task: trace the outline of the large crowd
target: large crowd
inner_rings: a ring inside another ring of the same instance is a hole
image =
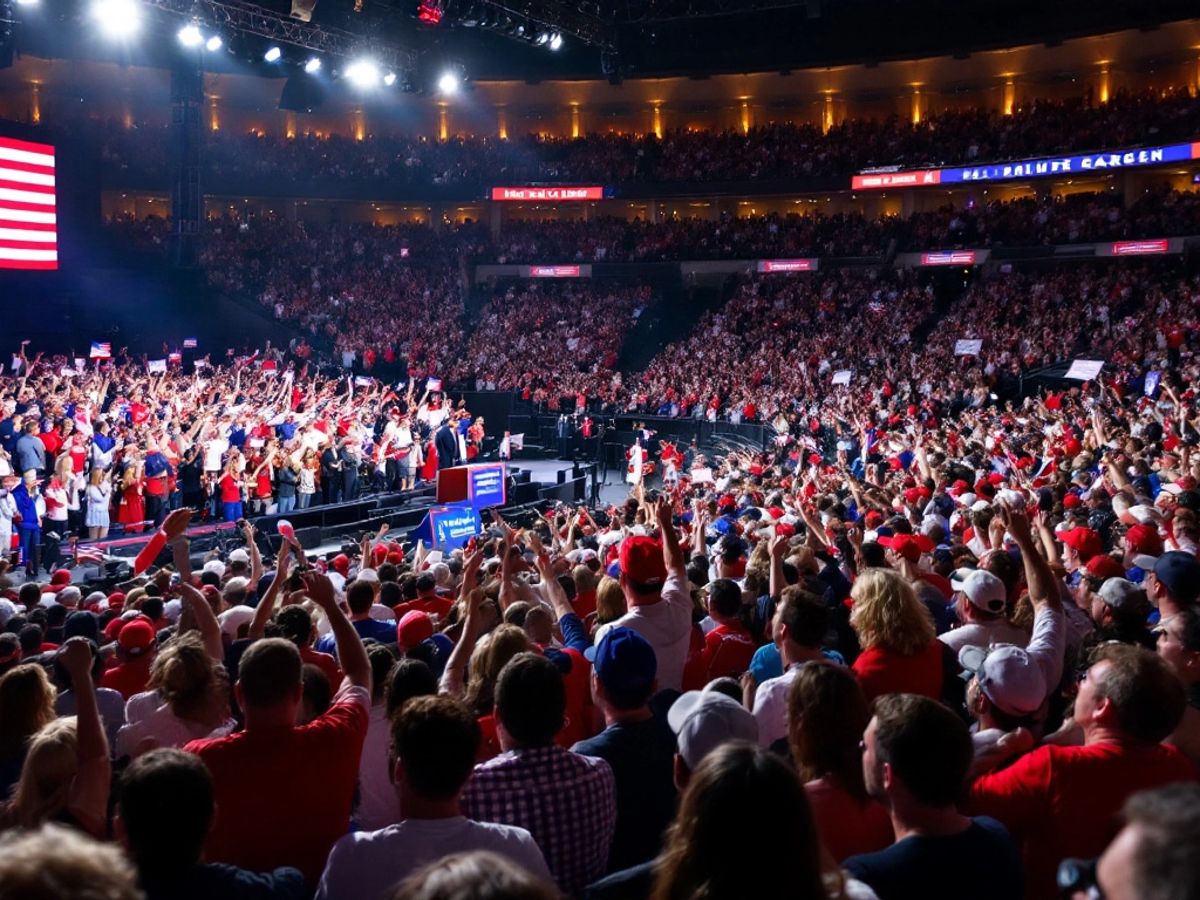
[[[205,132],[204,167],[209,178],[234,177],[245,183],[250,180],[303,178],[317,183],[380,182],[415,186],[495,184],[536,181],[582,181],[612,185],[639,182],[761,181],[843,176],[869,167],[894,166],[909,168],[1029,158],[1034,156],[1190,140],[1200,133],[1200,100],[1183,88],[1170,90],[1117,91],[1103,104],[1090,94],[1055,101],[1040,99],[1018,104],[1009,115],[977,108],[944,110],[913,124],[911,117],[849,118],[825,130],[817,123],[770,122],[741,130],[677,129],[655,134],[591,133],[575,139],[532,135],[503,140],[493,137],[456,136],[444,141],[418,135],[371,133],[359,140],[338,134],[285,136],[222,130]],[[167,126],[84,119],[68,130],[71,138],[97,146],[102,165],[120,178],[163,177],[167,171]]]
[[[1051,243],[1188,232],[1196,197],[1153,189],[1130,206],[1097,194],[986,205],[869,222],[853,216],[737,219],[718,223],[531,223],[489,238],[474,224],[445,236],[423,229],[222,219],[207,234],[202,261],[214,289],[252,297],[304,335],[287,346],[213,356],[196,347],[165,348],[161,364],[113,347],[81,361],[18,341],[0,377],[0,898],[428,900],[558,898],[692,900],[784,895],[825,900],[1177,898],[1200,896],[1200,286],[1187,258],[995,267],[954,290],[928,273],[879,267],[740,277],[727,300],[637,371],[619,371],[625,339],[660,302],[653,289],[583,280],[503,283],[468,317],[467,260],[487,258],[645,259],[835,248]],[[622,503],[543,505],[531,520],[490,511],[478,535],[432,547],[381,527],[331,551],[305,551],[282,522],[259,534],[254,518],[413,486],[490,451],[488,428],[443,387],[517,391],[545,409],[769,423],[771,440],[756,451],[679,450],[663,483],[635,466],[656,444],[645,430]],[[1109,103],[1041,103],[1010,118],[952,112],[920,123],[847,123],[826,134],[789,126],[737,133],[546,143],[571,175],[601,158],[610,172],[689,180],[828,173],[885,160],[904,165],[1193,136],[1198,102],[1183,95],[1118,95]],[[398,165],[465,180],[497,160],[474,142],[388,146],[364,140],[325,160],[327,178],[388,177]],[[232,135],[220,165],[286,172],[296,144],[266,139],[255,156]],[[141,535],[147,542],[121,580],[91,566],[111,537]],[[1022,377],[1073,358],[1104,362],[1096,375],[1029,388]],[[209,552],[193,547],[194,524],[225,520],[236,535]],[[119,222],[134,242],[157,246],[164,223]]]
[[[2,381],[6,475],[0,502],[16,529],[22,563],[38,564],[32,528],[72,528],[61,480],[88,471],[89,491],[117,471],[151,538],[129,581],[100,588],[52,564],[47,577],[4,558],[0,626],[0,882],[13,896],[198,897],[736,897],[778,891],[780,872],[737,853],[749,829],[806,898],[1041,897],[1152,897],[1197,880],[1200,644],[1200,504],[1191,283],[1126,267],[1048,279],[985,283],[987,317],[967,300],[958,325],[1024,327],[1037,355],[1061,308],[1084,324],[1083,305],[1126,327],[1094,338],[1114,355],[1111,375],[1015,403],[959,403],[954,362],[936,340],[921,348],[895,328],[931,301],[907,278],[799,277],[747,281],[725,312],[702,323],[707,368],[743,375],[767,397],[791,389],[820,412],[785,426],[769,449],[684,459],[681,479],[656,495],[639,483],[623,505],[550,509],[523,529],[499,516],[466,545],[429,548],[379,531],[338,552],[307,554],[285,535],[273,554],[250,523],[239,526],[245,546],[193,556],[186,531],[197,516],[178,452],[215,480],[224,516],[237,522],[260,484],[314,451],[352,459],[379,434],[397,448],[437,412],[437,400],[315,375],[271,353],[159,376],[123,359],[64,374],[64,360],[20,352],[21,372]],[[819,379],[837,341],[877,364],[844,392],[777,378],[798,370]],[[924,397],[895,372],[922,355],[941,379]],[[1162,366],[1158,391],[1130,390],[1122,362]],[[802,345],[784,366],[775,330]],[[442,466],[441,436],[458,431],[440,424],[430,443]],[[980,379],[1000,355],[968,361]],[[176,471],[187,499],[172,510]]]

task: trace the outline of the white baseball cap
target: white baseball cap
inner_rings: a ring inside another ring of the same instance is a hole
[[[248,551],[243,548],[238,548],[229,553],[228,558],[228,563],[248,563],[250,559]]]
[[[962,568],[954,571],[951,583],[953,590],[962,592],[967,598],[971,605],[984,612],[995,614],[1002,613],[1006,607],[1007,597],[1007,590],[1004,584],[997,576],[985,570]]]
[[[998,644],[986,649],[969,645],[960,650],[959,663],[975,677],[981,690],[995,706],[1008,715],[1023,717],[1037,713],[1047,697],[1047,685],[1042,669],[1026,650],[1011,644]]]
[[[668,711],[668,724],[676,734],[679,754],[690,769],[695,770],[705,757],[720,746],[731,741],[742,740],[758,743],[758,725],[754,717],[745,707],[718,691],[687,691],[676,699]]]

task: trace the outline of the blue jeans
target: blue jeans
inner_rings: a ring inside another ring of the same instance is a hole
[[[240,502],[223,502],[223,520],[227,522],[235,522],[243,517],[243,504]]]
[[[296,508],[296,497],[294,495],[286,497],[280,496],[277,500],[277,513],[281,514],[288,513]]]
[[[36,571],[35,554],[41,544],[41,531],[39,526],[27,527],[23,524],[18,526],[19,542],[22,563],[26,566],[27,573]]]
[[[298,495],[298,501],[297,508],[302,510],[310,507],[312,500],[315,495],[313,493],[301,492]]]

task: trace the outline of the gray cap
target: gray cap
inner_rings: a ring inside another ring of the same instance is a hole
[[[686,691],[672,705],[668,713],[668,723],[676,734],[679,754],[690,769],[695,770],[703,759],[716,748],[731,741],[742,740],[757,743],[759,735],[757,721],[746,708],[729,697],[717,691]]]

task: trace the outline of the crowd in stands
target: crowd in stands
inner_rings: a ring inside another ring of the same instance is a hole
[[[458,361],[448,370],[451,383],[469,383],[481,390],[515,390],[536,403],[557,408],[561,398],[572,398],[568,413],[583,408],[591,397],[608,404],[618,395],[620,379],[615,367],[626,337],[656,298],[647,286],[625,287],[594,284],[584,281],[560,283],[534,281],[499,289],[479,315],[474,331]]]
[[[1170,90],[1118,91],[1103,105],[1090,94],[1062,100],[1033,100],[1015,107],[1011,116],[984,109],[948,110],[924,117],[918,124],[900,114],[880,119],[846,119],[824,132],[818,123],[769,123],[742,130],[667,130],[663,136],[597,133],[574,139],[532,135],[503,140],[493,137],[454,137],[444,142],[426,136],[367,134],[362,141],[341,135],[288,137],[222,130],[205,132],[204,165],[209,178],[231,177],[245,183],[266,178],[340,183],[362,181],[418,186],[546,181],[582,181],[605,184],[641,182],[794,180],[810,177],[835,177],[878,166],[920,167],[1021,159],[1042,155],[1191,140],[1200,132],[1200,101],[1185,89]],[[103,166],[131,181],[166,175],[167,126],[84,120],[68,130],[71,136],[98,146]]]
[[[679,483],[654,496],[640,479],[626,502],[589,509],[558,506],[519,524],[500,516],[466,545],[430,549],[380,529],[340,552],[306,553],[285,534],[273,544],[243,524],[241,548],[192,556],[187,532],[197,513],[156,498],[148,544],[125,583],[100,585],[56,567],[48,578],[0,559],[0,882],[11,896],[378,898],[759,896],[779,891],[780,871],[734,852],[749,832],[803,897],[1059,898],[1061,881],[1081,896],[1143,898],[1199,889],[1200,507],[1194,328],[1155,338],[1192,297],[1129,266],[1049,286],[1085,328],[1081,306],[1104,301],[1130,325],[1111,348],[1139,366],[1163,356],[1163,385],[1149,400],[1111,376],[1013,404],[952,402],[953,379],[914,405],[907,385],[869,377],[763,451],[690,456]],[[216,462],[222,490],[237,486],[243,428],[247,453],[315,444],[350,452],[431,413],[430,402],[288,368],[271,354],[147,379],[133,361],[66,376],[59,360],[20,354],[23,374],[0,381],[0,438],[14,438],[0,501],[19,533],[58,514],[62,475],[120,467],[137,479],[166,478],[180,446]],[[796,389],[780,378],[825,351],[822,333],[885,370],[925,351],[896,334],[930,299],[910,280],[845,276],[747,281],[723,316],[706,320],[709,368],[743,373],[771,391]],[[1016,279],[1000,320],[1022,321],[1036,342],[1059,305]],[[785,365],[775,331],[802,345]],[[762,351],[747,357],[725,334]]]

